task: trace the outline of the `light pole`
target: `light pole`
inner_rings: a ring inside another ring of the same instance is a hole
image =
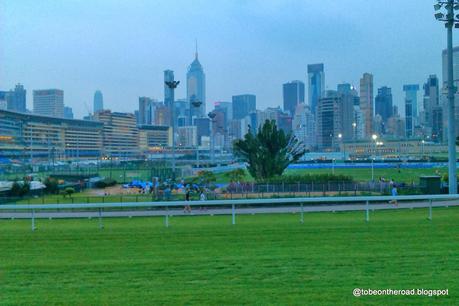
[[[212,112],[209,112],[208,115],[211,121],[211,139],[210,148],[211,146],[210,155],[211,162],[213,165],[214,161],[214,118],[216,117],[216,113]]]
[[[439,1],[434,6],[435,11],[439,11],[435,15],[435,18],[439,21],[444,22],[447,29],[447,73],[448,77],[447,86],[448,94],[447,92],[448,104],[448,149],[449,169],[448,173],[449,179],[449,194],[457,194],[457,184],[456,153],[456,136],[455,129],[454,106],[454,95],[456,91],[453,81],[452,35],[452,27],[459,28],[459,16],[454,16],[455,11],[459,9],[459,0],[446,0],[444,1]],[[443,6],[446,10],[446,14],[439,12]]]
[[[196,150],[196,167],[199,168],[199,139],[197,139]],[[196,100],[191,103],[194,108],[199,109],[203,102],[199,101]]]
[[[179,85],[180,81],[165,81],[165,83],[171,90],[171,102],[170,109],[171,107],[171,112],[172,136],[172,165],[173,179],[175,180],[176,167],[175,154],[175,99],[174,92],[178,85]]]
[[[373,142],[371,143],[374,143],[374,154],[371,155],[373,155],[371,159],[371,168],[372,182],[374,182],[374,161],[376,153],[376,141],[378,137],[376,134],[373,134],[372,137]]]

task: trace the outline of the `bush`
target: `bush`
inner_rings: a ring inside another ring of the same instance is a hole
[[[113,179],[107,178],[104,179],[95,183],[95,187],[98,188],[104,188],[116,185],[117,183],[117,181]]]
[[[30,192],[30,184],[29,182],[25,182],[21,184],[16,181],[14,181],[11,190],[7,193],[12,197],[22,197]]]
[[[277,176],[266,180],[260,183],[278,184],[287,183],[285,184],[304,183],[302,184],[316,183],[321,184],[331,182],[353,182],[353,178],[351,176],[331,174],[306,174],[304,175],[287,175]]]

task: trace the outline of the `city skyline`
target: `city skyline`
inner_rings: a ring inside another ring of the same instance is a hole
[[[56,5],[51,1],[43,1],[39,6],[32,1],[3,1],[0,5],[0,55],[0,88],[7,91],[20,82],[27,91],[27,107],[32,110],[32,92],[37,89],[58,88],[65,91],[65,105],[73,108],[77,119],[87,114],[86,105],[91,106],[95,90],[100,89],[104,95],[104,107],[119,111],[134,112],[139,96],[146,96],[163,100],[163,70],[174,70],[175,79],[183,81],[176,91],[176,99],[186,98],[186,71],[194,56],[194,40],[198,38],[200,59],[206,74],[207,109],[212,109],[214,101],[230,101],[232,96],[249,93],[257,96],[257,108],[282,106],[282,84],[296,79],[307,83],[307,64],[324,62],[326,79],[325,89],[336,89],[337,84],[346,82],[358,87],[361,74],[368,72],[374,75],[374,89],[384,86],[392,87],[394,104],[404,113],[404,101],[403,84],[423,84],[427,75],[434,74],[441,78],[441,53],[444,47],[444,33],[432,17],[430,6],[418,6],[416,1],[407,1],[392,8],[379,1],[366,6],[364,1],[345,1],[336,5],[331,1],[303,3],[294,1],[270,2],[224,2],[218,7],[211,6],[209,1],[201,1],[194,5],[179,1],[174,5],[163,3],[154,4],[138,1],[133,4],[115,4],[105,1],[97,1],[89,6],[75,3]],[[321,18],[335,13],[347,6],[359,7],[354,11],[346,10],[346,16],[330,25]],[[150,8],[158,13],[158,19],[135,25]],[[392,26],[408,18],[405,14],[414,14],[419,22],[414,25],[407,22]],[[365,12],[378,10],[382,13],[374,16],[370,27],[365,25],[369,18]],[[51,15],[55,18],[53,23],[40,22]],[[160,25],[168,17],[172,23],[166,28]],[[80,10],[85,14],[69,16],[76,10]],[[216,31],[208,31],[209,26],[217,26]],[[87,32],[88,21],[94,31]],[[290,61],[282,60],[287,54]]]

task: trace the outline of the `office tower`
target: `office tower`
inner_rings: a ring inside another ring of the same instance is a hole
[[[95,113],[104,109],[103,100],[103,95],[101,91],[100,90],[96,90],[94,94],[93,105],[93,112]]]
[[[150,125],[153,123],[152,112],[152,106],[153,102],[151,98],[147,97],[139,97],[139,113],[138,124],[143,125]]]
[[[5,99],[7,103],[7,109],[11,111],[26,113],[26,91],[23,85],[19,84],[17,84],[14,89],[6,93]]]
[[[433,115],[434,109],[437,113],[438,118],[438,108],[440,107],[439,100],[439,84],[438,79],[436,75],[430,75],[423,87],[424,91],[423,100],[423,115],[422,122],[425,135],[430,138],[433,134],[434,121]]]
[[[232,96],[232,101],[233,119],[242,119],[246,117],[250,113],[256,111],[256,96],[251,94],[242,94],[244,95],[240,95]]]
[[[186,91],[187,89],[187,99],[190,105],[190,111],[191,115],[190,122],[193,117],[206,117],[206,104],[205,81],[205,75],[201,64],[198,59],[197,46],[196,48],[195,58],[188,68],[187,74],[186,79],[187,77]],[[199,107],[193,107],[192,103],[196,101],[203,102]]]
[[[73,111],[72,107],[70,107],[64,106],[64,118],[67,119],[73,119],[74,117]]]
[[[189,104],[186,98],[184,99],[176,99],[175,102],[175,114],[174,112],[176,124],[180,126],[190,125],[189,120],[190,115]]]
[[[305,86],[303,82],[297,80],[287,83],[283,84],[283,108],[285,112],[289,112],[292,117],[295,114],[296,106],[301,103],[304,103],[305,95]]]
[[[316,120],[317,124],[317,137],[318,135],[317,143],[318,147],[323,150],[334,149],[338,147],[341,140],[338,135],[342,133],[342,128],[340,112],[340,106],[341,102],[337,92],[329,90],[324,95],[324,97],[320,98],[318,103]]]
[[[292,122],[292,127],[294,135],[304,144],[305,148],[311,150],[315,145],[316,134],[315,133],[315,121],[309,106],[304,103],[301,103],[297,105],[294,116]]]
[[[33,90],[33,105],[34,113],[37,114],[49,116],[62,118],[64,114],[64,94],[63,90],[55,89],[48,89],[44,90]]]
[[[392,97],[391,88],[385,86],[380,88],[379,87],[377,95],[375,99],[375,115],[380,115],[382,120],[382,133],[386,132],[385,131],[385,127],[389,118],[392,117],[393,113],[393,102]]]
[[[7,110],[7,98],[8,92],[6,91],[0,91],[0,110]]]
[[[188,148],[192,148],[197,146],[197,127],[195,126],[185,126],[181,127],[178,127],[177,130],[178,137],[177,141],[177,145],[180,147]]]
[[[354,139],[354,126],[355,120],[354,109],[354,105],[358,96],[357,92],[351,84],[345,83],[343,84],[338,84],[337,89],[337,93],[340,100],[340,110],[339,115],[342,126],[341,128],[342,140],[347,141]]]
[[[419,84],[410,84],[405,86],[404,84],[403,89],[405,93],[405,121],[406,125],[405,129],[406,133],[406,137],[409,138],[413,137],[414,127],[416,123],[417,113],[417,93],[419,90]]]
[[[370,138],[374,132],[373,125],[374,116],[373,107],[373,75],[369,73],[364,73],[360,81],[360,107],[364,120],[364,135],[366,138]]]
[[[165,106],[166,105],[160,105],[155,109],[154,118],[154,123],[155,125],[164,126],[171,126],[171,112],[170,108]]]
[[[227,102],[219,101],[214,103],[214,110],[223,112],[225,115],[225,123],[223,124],[227,125],[229,122],[229,121],[233,119],[233,113],[232,102]]]
[[[135,115],[130,113],[111,112],[110,110],[104,110],[96,113],[95,116],[96,120],[101,122],[104,124],[103,129],[103,149],[105,154],[110,157],[126,158],[131,157],[135,157],[139,155],[139,130],[137,126]]]
[[[308,99],[309,105],[313,114],[316,115],[318,100],[323,96],[325,89],[325,81],[324,66],[323,62],[318,64],[312,64],[307,66],[308,72]]]
[[[195,127],[196,125],[197,131],[196,129],[197,137],[197,141],[198,145],[202,145],[202,137],[207,136],[205,137],[210,137],[211,133],[210,124],[210,119],[207,117],[202,117],[200,118],[196,118],[194,122]]]

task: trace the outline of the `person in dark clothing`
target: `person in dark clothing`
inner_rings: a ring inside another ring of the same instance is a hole
[[[191,194],[191,190],[188,188],[187,187],[185,194],[185,200],[186,202],[190,201]],[[186,204],[184,208],[184,212],[187,213],[185,212],[191,213],[191,206],[188,204]]]

